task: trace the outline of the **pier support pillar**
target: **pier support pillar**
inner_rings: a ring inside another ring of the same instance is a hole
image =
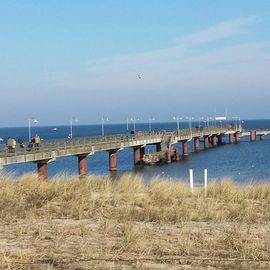
[[[239,143],[240,141],[240,132],[236,132],[234,135],[235,139],[235,143]]]
[[[259,135],[260,141],[264,140],[264,135]]]
[[[204,139],[204,148],[207,149],[209,148],[209,143],[208,136],[205,136]]]
[[[162,150],[161,143],[157,143],[156,146],[156,152],[160,152]]]
[[[38,161],[37,163],[37,167],[39,179],[41,181],[47,181],[48,177],[48,162],[42,161]]]
[[[213,134],[211,138],[211,142],[213,147],[216,147],[217,145],[217,135]]]
[[[183,150],[183,158],[185,158],[183,159],[188,158],[189,153],[188,148],[188,141],[184,141],[182,142]]]
[[[175,157],[175,160],[178,161],[180,160],[180,153],[179,149],[175,149],[174,153]]]
[[[117,170],[117,156],[116,154],[117,150],[109,150],[109,169],[110,171],[114,171]]]
[[[134,152],[134,165],[140,165],[141,163],[141,158],[140,147],[135,147],[133,148]]]
[[[170,150],[167,150],[166,155],[166,159],[167,163],[171,163],[171,154]]]
[[[251,132],[250,130],[250,142],[252,142],[256,141],[256,130],[252,130]]]
[[[195,152],[199,152],[200,150],[200,139],[201,138],[198,137],[194,138],[194,150]]]
[[[78,173],[80,178],[83,177],[85,177],[87,174],[87,155],[78,155]]]
[[[145,147],[141,147],[140,150],[140,159],[142,160],[145,153]]]
[[[221,134],[219,134],[218,137],[218,144],[222,145],[220,144],[222,144],[222,139],[223,135]]]
[[[171,145],[170,144],[166,153],[166,159],[167,163],[171,163],[172,157],[173,146]]]
[[[229,144],[233,144],[234,138],[234,136],[231,132],[229,135]]]

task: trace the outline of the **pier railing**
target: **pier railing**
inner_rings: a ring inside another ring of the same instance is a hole
[[[6,146],[2,144],[2,148],[0,154],[5,153],[9,155],[13,155],[25,153],[47,151],[54,151],[64,149],[81,148],[85,146],[89,147],[94,146],[97,151],[100,145],[103,145],[102,150],[108,146],[108,148],[113,148],[114,143],[115,144],[119,145],[119,142],[132,142],[140,140],[146,140],[159,139],[163,137],[163,132],[149,132],[145,133],[143,132],[139,132],[135,134],[124,135],[126,134],[120,134],[104,136],[97,136],[81,137],[70,139],[56,139],[42,140],[40,144],[34,144],[30,143],[23,148],[21,148],[17,142],[15,149],[10,149],[6,147]]]
[[[139,131],[134,134],[120,134],[103,136],[99,136],[79,137],[71,139],[56,139],[42,140],[40,144],[38,145],[31,144],[27,145],[23,148],[17,143],[16,147],[12,149],[7,148],[4,144],[1,145],[0,152],[0,157],[9,156],[14,156],[24,154],[29,154],[35,152],[47,152],[64,150],[75,149],[79,149],[87,148],[89,152],[89,148],[93,147],[93,151],[103,150],[110,149],[119,148],[123,142],[123,147],[133,146],[135,142],[147,141],[147,143],[151,144],[151,142],[162,142],[163,136],[169,132],[163,131],[143,132]],[[224,127],[208,126],[210,127],[187,129],[181,129],[178,131],[172,131],[170,132],[174,137],[176,141],[187,140],[197,137],[210,136],[213,134],[224,134],[230,130],[228,128]]]

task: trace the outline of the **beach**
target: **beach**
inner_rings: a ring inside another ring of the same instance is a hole
[[[0,200],[1,214],[0,235],[1,269],[199,269],[269,269],[270,241],[270,188],[270,184],[244,185],[237,185],[228,179],[224,179],[220,182],[210,182],[207,192],[200,186],[196,186],[193,194],[189,191],[189,186],[180,181],[176,182],[157,178],[151,180],[147,185],[143,183],[142,178],[127,174],[122,176],[116,183],[105,177],[86,178],[79,180],[73,176],[59,176],[48,182],[37,182],[37,175],[23,175],[17,182],[9,175],[1,176],[0,187],[1,193]]]

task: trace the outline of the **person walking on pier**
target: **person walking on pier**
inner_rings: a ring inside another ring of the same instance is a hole
[[[25,148],[25,146],[24,141],[20,138],[19,137],[18,141],[20,148]]]
[[[15,152],[16,144],[16,140],[10,137],[7,139],[7,143],[6,144],[8,152]]]
[[[39,135],[36,134],[34,138],[34,145],[36,149],[38,149],[40,145],[41,140]]]
[[[36,134],[34,137],[32,137],[31,141],[28,146],[29,149],[38,150],[40,145],[41,140],[39,135]]]

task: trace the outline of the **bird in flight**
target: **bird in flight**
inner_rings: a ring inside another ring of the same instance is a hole
[[[143,77],[139,74],[138,73],[138,78],[141,79]]]

